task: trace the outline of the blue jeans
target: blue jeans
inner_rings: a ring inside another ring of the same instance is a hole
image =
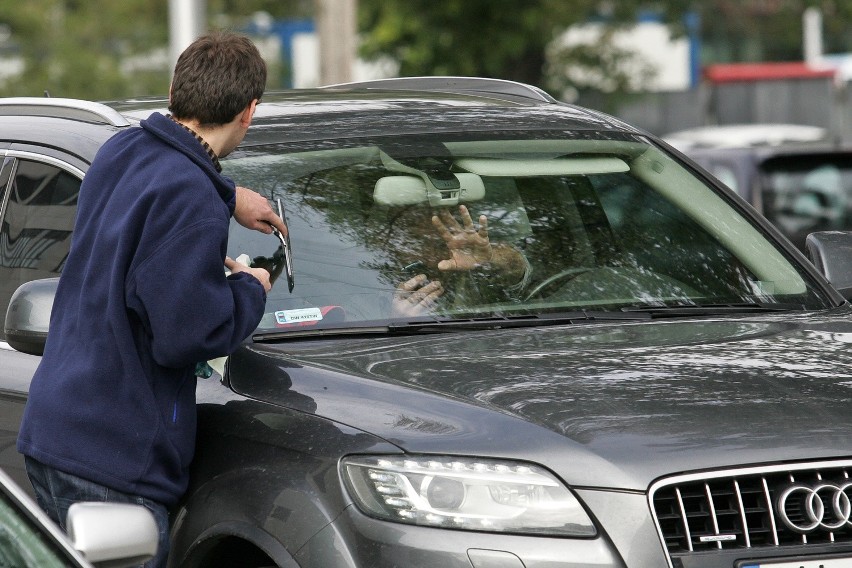
[[[165,568],[169,549],[169,513],[167,507],[150,499],[119,492],[96,483],[65,473],[43,464],[35,459],[25,456],[25,464],[28,476],[33,487],[38,504],[63,531],[67,531],[66,520],[68,510],[73,503],[87,501],[128,503],[141,504],[153,513],[158,527],[159,538],[157,555],[144,564],[144,568]]]

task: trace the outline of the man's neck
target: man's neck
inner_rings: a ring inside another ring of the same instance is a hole
[[[204,126],[194,119],[179,119],[179,123],[189,128],[201,136],[219,158],[223,158],[236,148],[244,137],[253,117],[257,101],[253,100],[246,108],[235,116],[230,122],[210,127]]]
[[[188,131],[192,133],[207,153],[217,171],[221,173],[221,166],[219,162],[219,153],[210,143],[206,137],[199,132],[200,128],[197,128],[198,124],[196,121],[179,120],[172,115],[168,117]]]
[[[175,118],[174,120],[193,131],[207,143],[218,157],[221,153],[221,136],[216,132],[222,129],[218,128],[205,128],[197,120],[183,119],[179,119]]]

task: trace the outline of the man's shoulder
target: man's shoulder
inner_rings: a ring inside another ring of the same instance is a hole
[[[134,155],[141,146],[148,144],[155,138],[138,126],[130,126],[116,133],[102,144],[95,157],[92,164],[93,166],[101,162],[114,159],[119,156],[124,155],[125,159]]]
[[[154,170],[168,170],[169,177],[193,177],[203,173],[196,167],[188,167],[192,161],[190,157],[175,147],[164,142],[162,138],[138,126],[132,126],[116,134],[104,143],[97,154],[92,164],[92,168],[96,169],[103,166],[112,167],[118,162],[126,167],[133,167],[148,168]]]

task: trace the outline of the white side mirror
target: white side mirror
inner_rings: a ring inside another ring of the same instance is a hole
[[[67,518],[67,532],[73,546],[77,550],[92,564],[101,568],[115,568],[142,564],[156,554],[158,543],[158,528],[152,512],[141,505],[116,503],[84,502],[71,505]]]

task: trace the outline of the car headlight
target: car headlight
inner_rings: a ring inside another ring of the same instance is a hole
[[[356,504],[365,514],[388,521],[445,528],[556,536],[591,537],[597,533],[594,525],[577,498],[558,480],[543,468],[529,464],[499,460],[428,456],[352,456],[342,460],[343,478]]]

